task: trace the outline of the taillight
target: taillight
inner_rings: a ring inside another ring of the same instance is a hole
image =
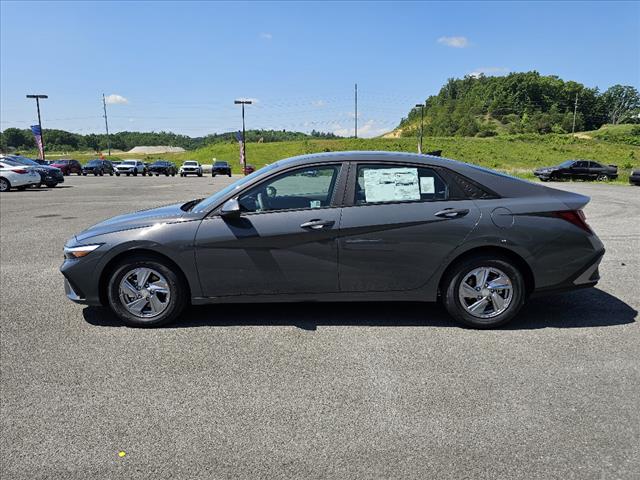
[[[12,171],[18,174],[27,174],[28,172],[27,170],[23,169],[15,169]]]
[[[589,233],[593,233],[590,227],[586,222],[586,218],[582,210],[573,210],[569,211],[562,211],[554,212],[555,216],[569,222],[578,227]]]

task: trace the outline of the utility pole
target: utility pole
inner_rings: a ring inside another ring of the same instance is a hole
[[[247,160],[246,148],[245,125],[245,105],[253,104],[251,100],[235,100],[233,104],[238,104],[242,105],[242,137],[243,159],[243,171],[247,163],[246,158]]]
[[[576,117],[577,113],[578,99],[578,93],[576,93],[575,103],[574,108],[573,123],[572,130],[572,134],[575,133]]]
[[[47,95],[37,94],[28,94],[25,98],[33,98],[36,100],[38,120],[40,131],[42,146],[42,160],[45,160],[45,152],[44,133],[42,127],[40,110],[39,103],[39,99],[47,99],[48,97]]]
[[[111,154],[110,149],[110,138],[108,126],[107,112],[106,109],[106,102],[104,92],[103,94],[103,104],[104,114],[106,133],[107,137],[108,151],[108,156],[112,155]]]
[[[358,107],[357,88],[357,82],[355,85],[355,116],[354,118],[355,122],[355,126],[354,130],[356,140],[358,137],[357,131],[358,115]]]
[[[416,104],[416,107],[419,107],[421,111],[421,120],[420,133],[418,147],[418,153],[420,154],[422,153],[423,143],[423,136],[424,116],[424,104]]]

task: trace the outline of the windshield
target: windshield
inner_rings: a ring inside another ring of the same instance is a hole
[[[229,164],[226,162],[222,162],[218,161],[220,162],[215,162],[214,165],[219,166],[226,166]]]
[[[4,159],[0,159],[0,163],[1,162],[9,166],[18,166],[22,165],[14,160],[13,160],[6,158]]]
[[[59,160],[54,162],[56,164],[65,164],[69,163],[69,160]]]
[[[13,157],[12,160],[18,164],[25,165],[32,165],[39,166],[39,164],[33,160],[23,157]]]
[[[558,165],[558,167],[567,168],[571,167],[574,163],[576,161],[572,160],[568,160]]]
[[[192,208],[194,212],[201,212],[208,211],[220,201],[235,190],[238,190],[258,176],[263,174],[276,168],[279,164],[278,162],[272,164],[257,170],[245,177],[229,185],[225,188],[215,193],[211,196],[203,200]]]

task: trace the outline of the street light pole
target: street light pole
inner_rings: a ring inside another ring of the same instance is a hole
[[[247,162],[246,161],[247,157],[246,148],[245,125],[245,105],[253,104],[251,100],[235,100],[233,104],[238,104],[242,105],[242,140],[243,154],[244,152],[243,159],[243,171],[246,166]]]
[[[420,134],[418,148],[418,153],[420,154],[422,153],[423,143],[423,137],[424,117],[424,104],[416,104],[416,107],[419,107],[421,111],[421,119]]]
[[[25,98],[33,98],[36,100],[38,120],[40,131],[42,146],[42,160],[45,160],[45,152],[44,133],[42,127],[40,110],[39,103],[39,99],[47,99],[48,97],[47,95],[37,94],[28,94]]]

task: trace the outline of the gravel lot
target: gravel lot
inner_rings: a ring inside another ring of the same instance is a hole
[[[640,329],[637,321],[640,293],[640,187],[570,183],[556,186],[592,196],[586,216],[607,247],[598,288],[531,301],[514,323],[499,331],[474,331],[457,327],[437,305],[375,304],[224,305],[192,308],[175,327],[151,330],[124,328],[103,310],[76,305],[64,298],[62,277],[58,271],[66,238],[111,215],[206,195],[230,182],[228,178],[68,177],[61,189],[3,193],[0,199],[0,281],[2,433],[0,439],[2,478],[417,478],[527,478],[640,478]]]

